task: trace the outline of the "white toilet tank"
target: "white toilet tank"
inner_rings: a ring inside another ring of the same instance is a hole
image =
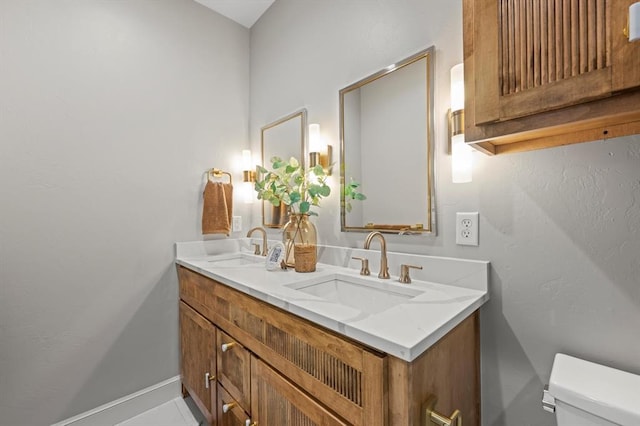
[[[543,407],[548,411],[555,411],[558,426],[607,426],[611,425],[634,426],[640,426],[640,376],[562,354],[556,354],[552,369],[549,386],[543,398]]]

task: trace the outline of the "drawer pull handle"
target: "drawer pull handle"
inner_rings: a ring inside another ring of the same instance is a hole
[[[246,419],[245,424],[245,426],[256,426],[259,424],[256,422],[251,422],[251,419]]]
[[[430,395],[423,404],[423,411],[425,414],[425,426],[430,426],[434,425],[443,426],[462,426],[462,416],[459,410],[455,410],[450,417],[445,416],[435,411],[435,407],[437,399],[434,395]]]
[[[216,379],[215,375],[211,375],[208,371],[206,374],[205,372],[205,388],[208,389],[209,389],[210,385],[210,382],[215,380]]]
[[[234,342],[229,342],[231,343],[226,343],[221,345],[221,348],[222,352],[226,352],[234,346],[237,344]]]
[[[224,404],[223,405],[222,407],[223,413],[227,413],[228,412],[236,406],[236,403],[232,402]]]

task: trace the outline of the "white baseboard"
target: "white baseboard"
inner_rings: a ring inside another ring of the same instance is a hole
[[[180,376],[174,377],[93,409],[57,423],[51,426],[112,426],[125,420],[135,416],[162,404],[181,396],[181,385]]]

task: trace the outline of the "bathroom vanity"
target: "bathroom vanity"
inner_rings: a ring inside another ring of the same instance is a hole
[[[358,276],[359,269],[350,266],[350,257],[363,254],[372,259],[372,271],[378,251],[324,247],[319,253],[320,263],[315,273],[301,274],[290,271],[266,271],[263,257],[248,254],[249,241],[178,243],[177,258],[180,293],[181,374],[184,391],[191,395],[211,425],[424,425],[425,403],[431,395],[437,398],[435,410],[447,416],[459,409],[466,425],[480,425],[479,342],[478,308],[487,300],[487,262],[482,262],[389,253],[389,262],[393,272],[400,262],[422,263],[424,277],[437,278],[442,284],[424,280],[416,272],[413,284],[402,284],[388,280]]]

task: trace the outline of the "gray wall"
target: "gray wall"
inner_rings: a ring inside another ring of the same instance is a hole
[[[482,380],[484,425],[540,426],[556,424],[554,419],[539,407],[543,384],[548,380],[554,354],[561,351],[640,374],[640,164],[640,136],[495,157],[474,153],[475,169],[472,184],[451,184],[450,157],[446,155],[446,112],[449,100],[449,68],[462,61],[461,0],[380,0],[374,1],[314,0],[278,0],[251,30],[251,138],[255,150],[259,145],[259,128],[277,117],[304,106],[309,109],[309,122],[320,122],[323,135],[339,147],[338,118],[338,90],[371,73],[431,45],[436,45],[436,83],[437,237],[387,237],[394,250],[491,260],[491,301],[482,308]],[[317,221],[322,244],[362,245],[363,234],[341,234],[339,226],[339,198],[336,194],[324,201]],[[480,247],[455,246],[455,215],[457,211],[480,211]],[[259,223],[259,210],[256,204],[253,221]],[[339,180],[336,175],[332,187],[337,193]]]
[[[1,0],[0,11],[0,425],[46,425],[93,408],[178,374],[177,282],[173,260],[173,242],[200,238],[200,201],[204,170],[213,166],[232,170],[248,138],[249,85],[249,30],[189,0]]]

